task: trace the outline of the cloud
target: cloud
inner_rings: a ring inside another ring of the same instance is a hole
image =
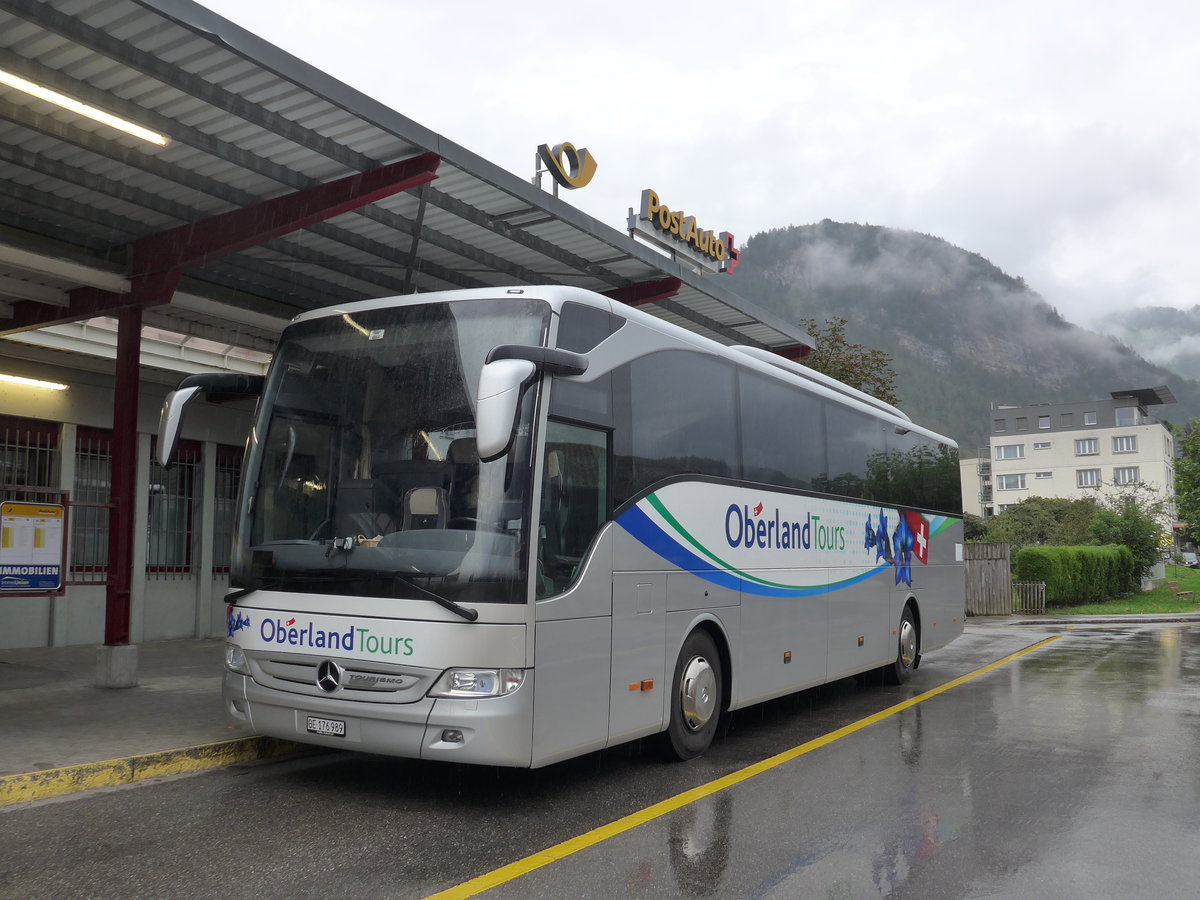
[[[519,0],[504,3],[464,0],[450,7],[416,6],[380,0],[341,0],[338,16],[317,0],[206,0],[215,10],[521,177],[532,176],[536,145],[564,140],[589,148],[601,166],[591,186],[563,198],[618,229],[643,188],[653,187],[670,203],[743,238],[770,228],[832,219],[878,224],[939,235],[1024,278],[1071,319],[1087,324],[1098,311],[1129,305],[1192,305],[1200,275],[1196,236],[1198,130],[1193,95],[1200,71],[1194,36],[1200,29],[1200,4],[1152,0],[1134,6],[1065,0],[1017,0],[1001,6],[930,0],[903,3],[788,4],[763,0],[694,0],[685,7],[619,2],[588,12]]]

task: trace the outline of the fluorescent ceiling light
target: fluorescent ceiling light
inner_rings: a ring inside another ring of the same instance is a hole
[[[30,81],[0,68],[0,84],[4,84],[51,103],[159,146],[166,146],[168,142],[167,137],[144,127]]]
[[[7,374],[0,373],[0,382],[4,382],[39,388],[59,391],[68,389],[67,385],[60,383],[39,380]]]

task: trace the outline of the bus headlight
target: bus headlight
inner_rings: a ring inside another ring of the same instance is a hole
[[[247,659],[244,652],[241,648],[231,644],[225,644],[225,665],[227,669],[235,673],[243,675],[251,675]]]
[[[428,696],[438,698],[472,699],[507,695],[517,690],[524,682],[525,670],[504,668],[502,669],[449,669],[442,675],[430,690]]]

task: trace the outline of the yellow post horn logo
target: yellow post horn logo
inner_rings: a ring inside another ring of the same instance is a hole
[[[546,168],[557,183],[566,189],[576,189],[585,187],[592,179],[598,166],[586,148],[576,149],[569,141],[552,146],[543,144],[538,147],[538,153]]]

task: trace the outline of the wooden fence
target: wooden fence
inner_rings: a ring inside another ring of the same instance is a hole
[[[1022,614],[1044,614],[1046,610],[1046,582],[1017,582],[1012,585],[1014,600],[1014,612]]]
[[[1011,615],[1013,611],[1013,595],[1010,568],[1010,544],[965,543],[964,548],[964,558],[966,569],[966,612],[968,616],[997,615]]]

